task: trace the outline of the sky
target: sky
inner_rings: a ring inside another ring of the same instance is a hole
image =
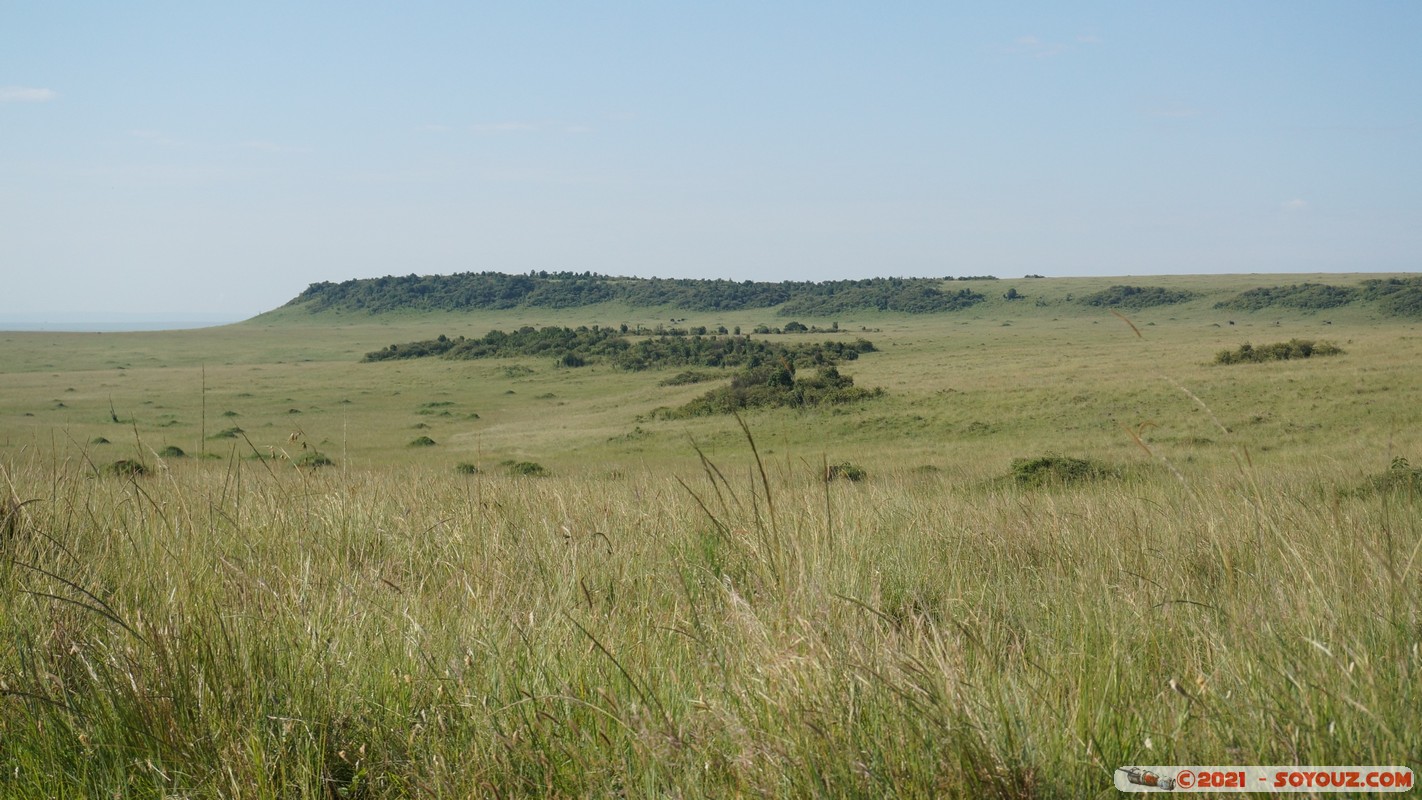
[[[804,280],[897,276],[1139,275],[1197,273],[1418,271],[1422,256],[1422,2],[834,2],[692,2],[132,3],[0,0],[0,317],[69,318],[107,314],[246,317],[281,305],[313,282],[387,275],[558,270],[637,276]]]

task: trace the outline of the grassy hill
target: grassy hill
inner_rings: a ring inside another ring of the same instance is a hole
[[[996,298],[1015,303],[1027,301],[1038,307],[1077,305],[1136,309],[1185,303],[1211,293],[1216,308],[1257,311],[1271,309],[1327,310],[1349,305],[1366,306],[1387,315],[1422,318],[1422,278],[1411,276],[1345,278],[1342,286],[1314,280],[1275,285],[1256,282],[1241,291],[1230,292],[1220,280],[1209,283],[1207,292],[1167,285],[1117,282],[1078,293],[1060,290],[1076,282],[1032,277],[1003,282],[992,276],[949,278],[874,278],[858,280],[775,282],[611,277],[589,273],[545,273],[514,275],[488,272],[425,276],[409,275],[313,284],[284,307],[314,313],[335,311],[377,314],[408,312],[537,309],[556,311],[619,303],[635,308],[665,308],[685,312],[771,311],[778,316],[826,317],[875,311],[891,311],[918,314],[961,312]],[[1166,284],[1179,283],[1180,278],[1166,278]],[[1049,283],[1048,291],[1036,290]]]
[[[8,796],[349,796],[861,795],[1055,797],[1109,792],[1114,769],[1131,764],[1416,764],[1422,757],[1419,636],[1422,632],[1422,405],[1417,402],[1422,322],[1405,312],[1410,276],[1275,275],[953,281],[937,288],[983,295],[971,306],[931,313],[872,309],[782,315],[785,304],[714,309],[635,305],[617,296],[587,305],[429,311],[313,307],[314,295],[239,325],[190,332],[0,335],[0,770]],[[679,329],[726,327],[767,345],[871,341],[875,348],[834,368],[877,396],[819,408],[785,407],[692,417],[671,414],[741,373],[708,365],[634,369],[608,358],[569,368],[554,350],[465,360],[439,357],[362,361],[366,354],[402,345],[553,326],[623,329],[629,348]],[[1256,363],[1217,364],[1218,352],[1297,341],[1335,344],[1341,354]],[[797,322],[821,332],[752,334]]]

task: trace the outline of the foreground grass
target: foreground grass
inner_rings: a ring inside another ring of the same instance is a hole
[[[1352,477],[1329,466],[1254,469],[1242,454],[1236,470],[1143,468],[1086,485],[1035,487],[914,471],[827,485],[795,459],[758,464],[747,442],[736,456],[701,467],[528,478],[427,470],[310,472],[240,460],[176,463],[146,478],[94,477],[87,465],[32,456],[6,465],[4,490],[25,505],[12,513],[0,566],[0,773],[6,797],[780,796],[1041,797],[1111,796],[1112,770],[1126,764],[1415,764],[1422,760],[1422,514],[1408,492],[1339,495],[1331,487]]]

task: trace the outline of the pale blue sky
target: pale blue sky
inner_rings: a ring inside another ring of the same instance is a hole
[[[247,316],[279,305],[314,281],[396,274],[561,269],[641,276],[812,279],[898,275],[1128,275],[1218,272],[1418,271],[1422,258],[1422,2],[806,3],[90,3],[0,2],[0,315],[185,312]]]

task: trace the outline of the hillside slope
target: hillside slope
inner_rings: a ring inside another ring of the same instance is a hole
[[[1171,286],[1169,278],[1119,279],[1085,293],[1038,292],[1045,284],[1058,288],[1077,280],[1030,278],[1009,281],[987,276],[959,278],[870,278],[855,280],[762,282],[715,279],[632,278],[568,272],[514,275],[492,272],[445,275],[411,275],[314,283],[282,308],[317,312],[372,313],[532,309],[553,311],[617,303],[633,308],[667,308],[690,312],[726,312],[765,309],[782,316],[828,317],[867,311],[934,313],[962,311],[990,301],[1027,302],[1036,307],[1114,307],[1136,309],[1205,300],[1218,309],[1250,311],[1282,309],[1313,311],[1350,306],[1378,311],[1387,316],[1422,317],[1422,276],[1326,276],[1321,279],[1293,276],[1254,276],[1250,286],[1225,292],[1216,286],[1205,292]]]

